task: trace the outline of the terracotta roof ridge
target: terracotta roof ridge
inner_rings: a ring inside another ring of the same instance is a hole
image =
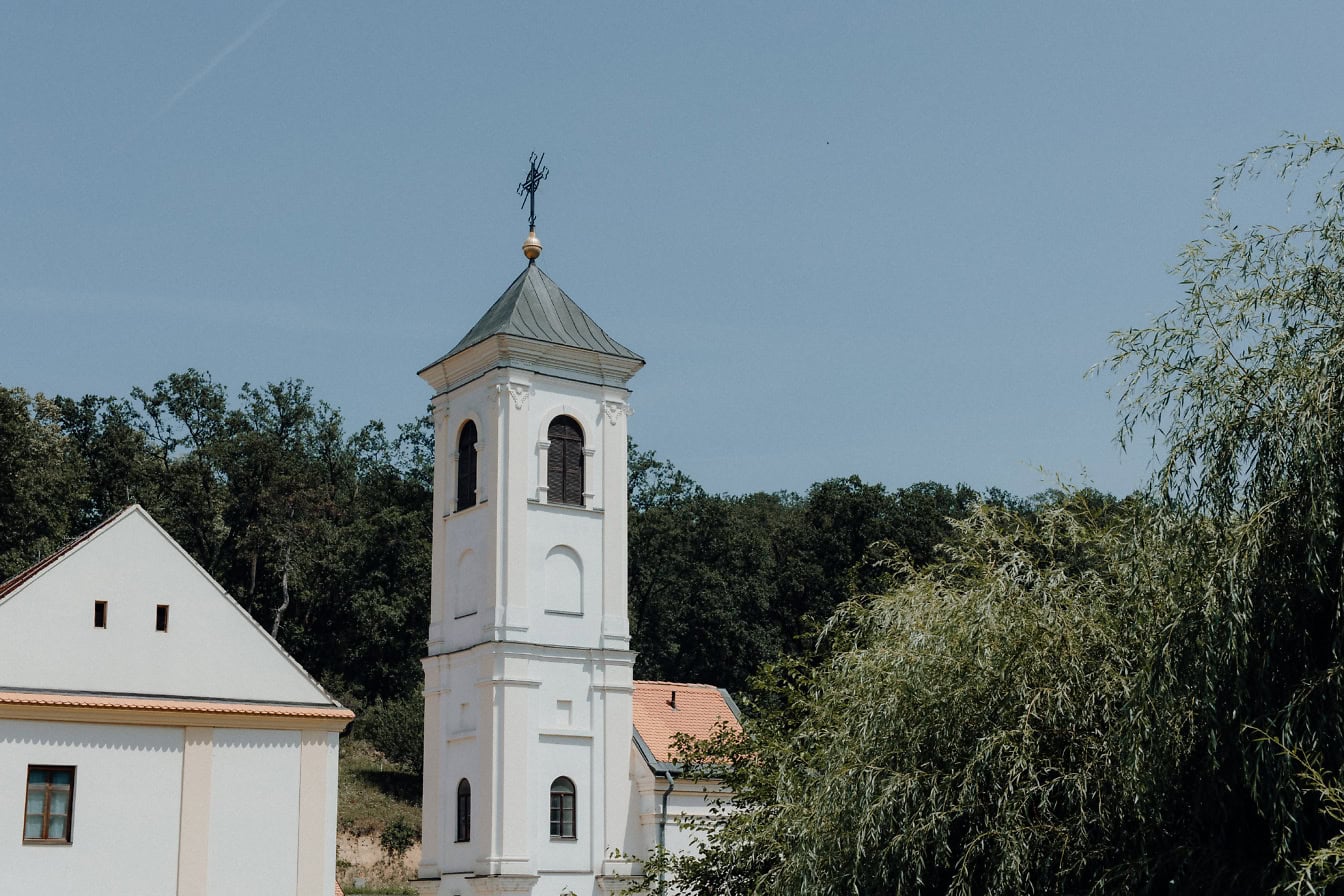
[[[0,693],[44,695],[58,697],[83,697],[137,700],[157,700],[195,703],[199,702],[237,705],[250,704],[270,706],[290,706],[298,708],[341,708],[338,703],[330,702],[260,699],[240,697],[213,697],[201,695],[156,693],[121,691],[104,691],[64,688],[47,688],[0,683]]]
[[[658,680],[652,680],[636,679],[633,684],[662,685],[691,688],[698,688],[711,689],[715,691],[721,691],[720,687],[716,685],[705,683],[682,682]]]

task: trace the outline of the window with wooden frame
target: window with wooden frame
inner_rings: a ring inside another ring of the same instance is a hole
[[[469,782],[464,778],[459,781],[457,793],[456,842],[469,842],[470,836],[471,792]]]
[[[23,835],[23,843],[71,843],[75,766],[47,766],[29,765],[28,770]]]
[[[477,430],[473,421],[467,421],[462,427],[458,439],[457,454],[456,510],[461,511],[477,505],[477,469],[476,454]]]
[[[576,420],[567,416],[558,416],[550,423],[547,437],[549,442],[548,455],[547,503],[584,506],[584,451],[583,432]]]
[[[572,781],[566,777],[558,777],[552,784],[550,790],[550,836],[554,839],[576,839],[576,818],[575,789]]]

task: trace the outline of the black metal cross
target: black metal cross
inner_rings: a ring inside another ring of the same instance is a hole
[[[544,154],[539,155],[534,152],[530,154],[530,170],[524,181],[520,182],[517,188],[517,194],[524,197],[523,206],[530,206],[529,221],[529,230],[535,230],[535,194],[542,180],[546,179],[549,172],[548,168],[542,165]]]

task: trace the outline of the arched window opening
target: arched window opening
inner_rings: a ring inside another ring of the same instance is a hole
[[[469,842],[470,836],[471,796],[469,783],[465,778],[460,780],[457,790],[456,842]]]
[[[550,834],[552,838],[567,839],[576,839],[576,822],[575,789],[571,780],[566,777],[559,777],[552,784],[550,790]]]
[[[477,461],[476,454],[477,430],[473,421],[467,421],[461,429],[458,441],[457,484],[456,510],[460,511],[475,506],[477,502]]]
[[[548,464],[547,503],[583,506],[584,478],[584,464],[583,433],[578,423],[569,416],[558,416],[550,424],[548,430]]]

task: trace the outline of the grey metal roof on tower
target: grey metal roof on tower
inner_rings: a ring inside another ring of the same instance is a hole
[[[451,357],[493,336],[504,334],[582,349],[643,362],[641,357],[613,339],[597,324],[550,278],[535,263],[530,263],[475,325],[443,358]]]

